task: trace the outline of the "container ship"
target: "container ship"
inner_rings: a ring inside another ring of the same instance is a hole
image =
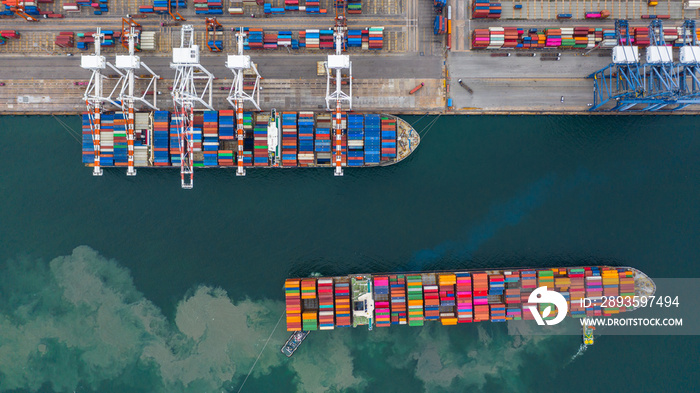
[[[279,113],[273,110],[269,113],[261,112],[243,112],[242,162],[244,167],[266,168],[335,167],[336,144],[331,112],[305,112],[285,111]],[[418,147],[420,140],[418,133],[405,121],[393,115],[343,112],[341,123],[342,132],[341,159],[342,167],[367,167],[392,165],[405,159]],[[134,167],[180,167],[181,154],[178,128],[181,121],[178,114],[167,111],[133,112],[133,157]],[[236,115],[234,110],[207,111],[194,111],[193,122],[193,168],[235,168],[238,164],[238,143],[236,128]],[[127,121],[124,112],[103,112],[100,121],[100,149],[99,162],[101,167],[128,167],[128,154]],[[94,166],[94,139],[91,125],[94,121],[89,113],[83,113],[82,118],[82,161],[87,166]]]
[[[589,266],[570,268],[482,270],[352,275],[348,276],[295,279],[287,279],[285,283],[286,319],[288,331],[309,331],[362,326],[383,328],[393,325],[421,326],[432,321],[447,325],[485,321],[500,322],[515,320],[536,320],[528,308],[533,305],[541,312],[550,304],[528,302],[530,294],[537,288],[544,286],[563,295],[567,302],[567,315],[574,318],[593,317],[606,317],[633,310],[629,307],[614,307],[602,301],[608,297],[652,296],[656,289],[652,280],[639,270],[627,267]],[[544,317],[545,320],[554,319],[559,311],[553,306],[554,311]],[[583,298],[590,300],[590,304],[582,302]]]

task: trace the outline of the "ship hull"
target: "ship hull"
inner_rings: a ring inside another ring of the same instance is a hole
[[[331,115],[327,112],[284,112],[271,114],[244,112],[243,166],[247,169],[332,168],[336,166],[336,136],[331,127]],[[349,113],[343,115],[341,141],[341,166],[345,168],[361,168],[389,166],[401,162],[413,153],[420,143],[420,136],[406,121],[394,115],[363,113]],[[136,112],[134,123],[134,167],[139,168],[180,168],[181,156],[178,130],[180,123],[178,115],[165,111],[151,112]],[[233,111],[195,111],[193,123],[193,151],[191,155],[194,169],[235,169],[238,165],[238,141]],[[127,122],[120,112],[102,114],[100,121],[100,166],[104,168],[123,167],[128,166]],[[82,114],[83,162],[88,167],[94,166],[95,151],[93,130],[97,121],[88,114]]]
[[[547,304],[530,302],[530,294],[541,286],[560,293],[567,302],[566,316],[575,318],[594,317],[608,317],[634,309],[624,306],[625,300],[636,296],[652,296],[656,291],[652,280],[639,270],[630,267],[584,266],[584,267],[540,269],[502,268],[498,269],[367,274],[301,279],[286,279],[285,286],[287,325],[289,331],[329,330],[344,327],[366,326],[370,329],[388,327],[394,325],[422,326],[427,323],[439,322],[444,325],[487,321],[498,322],[536,319],[531,308],[543,311]],[[623,300],[623,306],[604,302],[605,298]],[[553,320],[560,311],[555,309],[543,319]]]

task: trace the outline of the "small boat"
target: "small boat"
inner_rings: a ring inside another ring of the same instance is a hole
[[[308,335],[310,331],[296,331],[292,333],[292,334],[281,349],[281,351],[285,356],[290,357],[292,356],[299,346]]]
[[[584,326],[583,329],[583,343],[586,345],[593,345],[594,343],[594,333],[595,327],[593,326]]]

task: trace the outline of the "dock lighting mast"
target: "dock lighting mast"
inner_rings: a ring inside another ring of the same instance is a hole
[[[190,190],[193,186],[193,154],[194,144],[193,135],[194,107],[198,103],[210,110],[214,110],[212,104],[212,85],[214,76],[199,63],[199,46],[194,44],[194,29],[192,25],[183,25],[181,29],[181,44],[179,48],[173,48],[172,62],[169,66],[176,70],[172,93],[175,112],[180,153],[181,179],[182,187]],[[195,80],[207,80],[204,89],[198,94],[195,84]],[[208,92],[208,101],[203,99]],[[199,71],[195,74],[195,69]]]
[[[679,82],[679,107],[675,109],[681,109],[690,104],[700,104],[700,47],[697,39],[696,24],[694,20],[686,20],[682,27],[682,39],[683,45],[680,49],[680,58],[676,70]]]
[[[120,106],[111,98],[116,89],[116,85],[109,97],[105,97],[103,93],[103,84],[105,77],[101,72],[108,66],[123,77],[122,73],[110,63],[106,61],[105,57],[101,55],[101,44],[104,37],[99,27],[96,32],[93,36],[95,39],[95,53],[92,55],[85,55],[81,56],[81,68],[92,71],[92,75],[84,94],[84,99],[86,104],[90,126],[92,134],[94,158],[93,176],[102,176],[103,172],[100,166],[100,143],[101,121],[102,106],[103,102],[109,102],[116,106]]]
[[[342,105],[345,101],[348,105],[348,109],[352,111],[352,64],[349,55],[342,55],[345,42],[345,36],[347,32],[345,13],[345,9],[336,7],[336,13],[334,33],[335,51],[335,55],[329,55],[325,64],[327,73],[327,86],[326,103],[328,111],[332,111],[331,107],[332,103],[335,103],[333,126],[335,137],[335,169],[334,176],[343,176],[342,161]],[[348,94],[342,90],[342,71],[348,69]],[[331,82],[334,78],[335,90],[331,93]]]
[[[237,54],[227,56],[226,67],[230,69],[234,75],[234,79],[228,95],[227,100],[233,107],[236,113],[237,153],[237,176],[245,176],[245,169],[243,165],[243,142],[244,138],[243,119],[243,106],[246,101],[251,103],[257,111],[260,111],[259,102],[259,86],[261,78],[254,63],[252,63],[249,55],[243,55],[244,41],[246,34],[241,27],[236,35],[237,43]],[[253,92],[250,94],[244,91],[244,74],[248,70],[252,70],[256,77]]]
[[[668,105],[675,104],[679,89],[678,80],[674,72],[674,68],[672,47],[665,45],[662,20],[656,19],[651,22],[649,26],[650,45],[646,48],[646,62],[643,75],[644,83],[644,98],[643,103],[647,105],[643,110],[652,111],[656,111],[663,108]]]
[[[141,62],[139,56],[135,56],[135,43],[137,34],[135,26],[130,26],[129,30],[127,34],[129,55],[116,55],[116,67],[125,70],[125,75],[120,78],[121,86],[118,100],[121,104],[122,112],[126,121],[128,160],[127,176],[136,176],[136,170],[134,167],[134,103],[137,101],[145,105],[154,110],[159,110],[156,105],[157,95],[157,81],[160,77],[151,70],[145,63]],[[146,89],[141,96],[134,96],[135,70],[139,69],[143,66],[150,74],[150,81]],[[152,104],[146,97],[151,89],[153,89]]]
[[[624,111],[637,103],[630,102],[642,96],[644,87],[639,68],[639,60],[638,47],[631,45],[631,38],[629,32],[629,25],[627,20],[615,20],[615,30],[617,45],[613,47],[611,64],[591,74],[587,78],[594,78],[594,103],[590,110],[594,112],[613,99],[618,103],[611,111]]]

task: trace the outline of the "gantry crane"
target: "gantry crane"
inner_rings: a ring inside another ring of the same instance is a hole
[[[587,78],[594,78],[594,102],[590,110],[594,111],[599,109],[611,100],[616,100],[617,104],[612,110],[625,110],[637,103],[629,103],[642,96],[644,88],[642,77],[640,73],[638,47],[631,45],[631,39],[629,31],[629,25],[627,20],[615,20],[615,30],[617,45],[613,48],[611,64],[591,74]]]
[[[123,47],[131,52],[129,41],[131,29],[133,28],[138,32],[134,37],[134,45],[133,47],[136,52],[140,51],[139,34],[138,34],[141,30],[141,25],[137,22],[131,17],[122,18],[122,22],[120,42]]]
[[[22,0],[6,0],[2,3],[7,6],[10,11],[30,22],[38,22],[38,20],[32,16],[26,13],[25,9],[25,5],[26,1]]]
[[[221,52],[223,49],[223,26],[218,22],[216,18],[205,18],[206,28],[206,44],[211,52]]]
[[[640,110],[652,111],[657,111],[669,105],[675,104],[679,91],[678,80],[674,72],[675,66],[674,67],[672,47],[666,46],[664,38],[663,25],[662,20],[656,19],[651,22],[649,26],[649,32],[650,44],[646,49],[646,63],[644,67],[643,79],[644,83],[644,96],[640,103],[647,106]]]
[[[675,109],[681,109],[690,104],[696,104],[700,103],[700,49],[697,38],[696,23],[694,20],[686,20],[682,26],[681,38],[684,45],[680,49],[680,57],[679,62],[676,66],[676,72],[679,82],[679,107]]]
[[[194,108],[197,103],[213,111],[212,100],[212,85],[214,76],[199,63],[199,46],[194,43],[194,29],[192,25],[183,25],[181,29],[180,48],[173,48],[172,62],[169,66],[176,70],[172,93],[176,119],[180,153],[181,179],[182,187],[190,190],[193,186],[193,134]],[[197,94],[196,80],[205,80],[206,82],[201,94]],[[208,101],[203,99],[208,93]]]
[[[157,81],[160,77],[156,74],[134,54],[136,49],[135,46],[138,34],[136,30],[136,26],[131,25],[126,33],[126,37],[122,35],[123,39],[126,39],[129,55],[116,55],[116,67],[125,70],[125,74],[120,78],[119,83],[121,87],[118,100],[121,105],[122,112],[126,121],[127,145],[128,162],[127,175],[132,176],[136,175],[136,170],[134,167],[134,105],[136,101],[140,102],[154,110],[158,110],[157,103]],[[143,66],[150,74],[150,81],[145,91],[139,96],[134,95],[135,70],[139,70]],[[146,98],[152,87],[152,103]]]
[[[234,107],[236,114],[237,152],[237,176],[245,176],[245,170],[243,164],[243,142],[244,138],[243,119],[243,106],[246,101],[250,102],[254,106],[256,110],[260,111],[259,102],[259,85],[261,77],[257,70],[256,66],[251,61],[250,56],[243,54],[244,39],[246,34],[241,27],[239,31],[236,35],[237,43],[237,55],[228,55],[226,65],[234,74],[234,79],[227,100]],[[256,78],[253,91],[250,95],[244,91],[244,72],[251,69],[254,73]]]
[[[179,13],[179,0],[167,0],[168,2],[168,12],[174,21],[183,22],[187,20]]]
[[[92,71],[92,75],[84,94],[84,99],[86,104],[93,142],[94,160],[93,176],[101,176],[103,172],[100,166],[100,144],[101,118],[103,102],[107,102],[116,106],[120,106],[112,97],[117,87],[116,84],[109,96],[104,96],[103,91],[103,84],[105,77],[101,72],[108,66],[122,77],[125,76],[101,55],[101,44],[105,34],[102,34],[100,28],[97,28],[96,33],[92,35],[95,39],[95,53],[92,55],[85,55],[81,56],[81,67]]]
[[[345,8],[340,9],[336,7],[336,12],[334,32],[335,51],[335,55],[329,55],[325,64],[327,76],[327,84],[326,105],[328,111],[332,111],[331,106],[334,102],[335,109],[333,113],[333,128],[335,136],[335,169],[334,176],[343,176],[342,161],[342,104],[346,101],[349,110],[352,110],[352,64],[348,55],[342,55],[344,47],[347,30],[345,14]],[[342,70],[348,69],[348,93],[344,92],[342,88]],[[331,93],[331,81],[334,77],[335,89]]]

